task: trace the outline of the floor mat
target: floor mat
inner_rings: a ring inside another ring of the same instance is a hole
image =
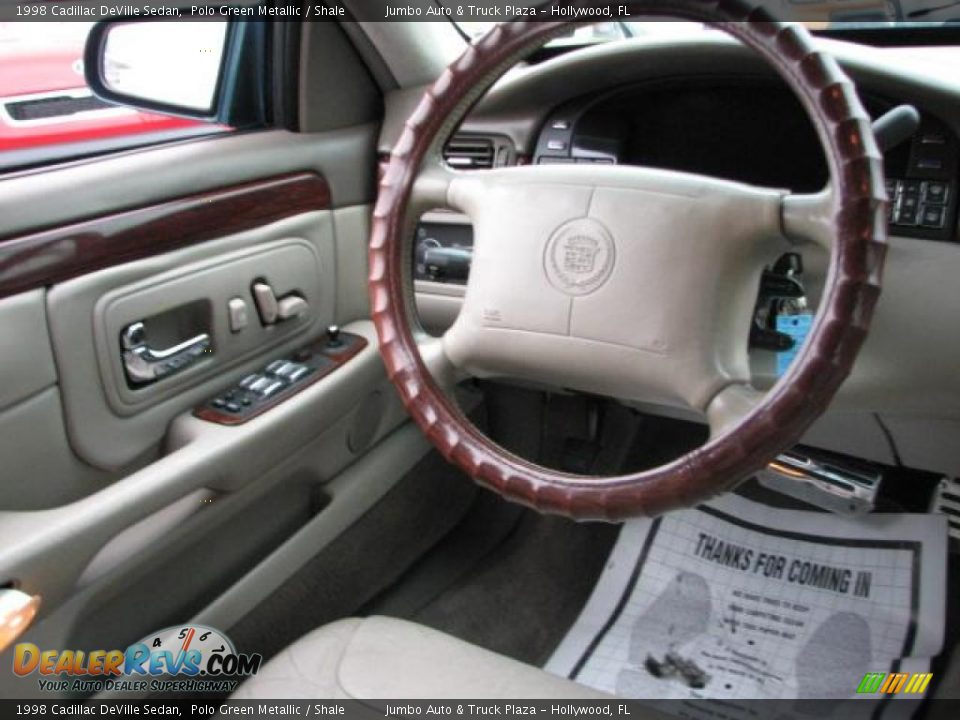
[[[439,630],[472,643],[531,664],[541,665],[547,660],[577,616],[592,591],[621,526],[596,523],[576,523],[562,518],[543,516],[507,503],[491,494],[458,528],[404,577],[403,581],[365,608],[365,614],[381,614],[404,618]]]
[[[656,520],[635,520],[627,523],[587,606],[546,667],[549,671],[627,698],[712,698],[722,702],[747,698],[801,699],[846,698],[875,694],[893,673],[903,673],[898,698],[926,688],[930,658],[939,651],[944,635],[946,531],[942,516],[900,514],[872,515],[855,520],[822,513],[776,509],[732,495],[698,508],[673,513]]]

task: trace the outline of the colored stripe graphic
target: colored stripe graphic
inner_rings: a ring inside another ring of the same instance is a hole
[[[881,694],[889,694],[898,693],[903,686],[908,676],[906,673],[890,673],[880,690]]]
[[[925,692],[929,683],[932,678],[932,673],[915,673],[912,676],[904,691],[905,693],[918,694]]]
[[[889,694],[896,694],[902,692],[906,694],[921,694],[925,692],[932,678],[932,673],[866,673],[856,690],[857,694],[870,694],[874,693]]]
[[[878,691],[886,675],[885,673],[867,673],[864,677],[857,689],[856,693],[874,693]]]

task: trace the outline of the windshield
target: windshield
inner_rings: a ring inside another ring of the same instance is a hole
[[[960,0],[801,0],[766,0],[766,4],[776,16],[786,20],[802,22],[812,30],[850,30],[857,29],[882,30],[896,28],[925,28],[960,22]],[[551,42],[551,45],[569,45],[594,43],[627,38],[647,37],[656,38],[682,37],[704,32],[705,28],[699,23],[676,21],[635,21],[625,20],[584,25]],[[442,0],[449,10],[449,17],[468,37],[478,37],[498,23],[487,20],[479,20],[481,9],[503,4],[495,2],[480,3],[476,5],[455,5],[449,0]],[[532,6],[539,4],[531,2],[526,4]]]
[[[578,44],[593,43],[619,39],[638,37],[683,37],[701,33],[707,30],[701,23],[675,21],[657,22],[607,22],[581,26],[552,41],[549,45]],[[498,23],[494,22],[457,21],[458,26],[470,37],[478,37]]]

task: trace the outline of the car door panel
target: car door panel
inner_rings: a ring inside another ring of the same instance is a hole
[[[202,616],[210,623],[234,621],[363,513],[428,450],[386,380],[366,297],[366,247],[375,168],[375,125],[306,135],[275,131],[220,136],[77,163],[0,180],[0,203],[5,209],[0,232],[0,412],[0,579],[43,596],[43,614],[24,638],[50,647],[133,642],[162,623]],[[366,347],[332,373],[251,421],[231,428],[195,418],[193,408],[257,369],[318,337],[331,322],[368,340]],[[146,386],[131,386],[122,366],[119,332],[134,321],[166,316],[186,307],[185,318],[167,323],[157,343],[165,346],[194,321],[211,335],[213,352],[182,370]],[[279,295],[296,291],[308,301],[309,312],[286,325],[262,326],[249,289],[258,277],[267,277]],[[250,326],[239,334],[230,331],[226,301],[238,295],[246,300]],[[249,586],[251,574],[270,580]]]
[[[24,638],[42,647],[122,647],[161,627],[186,620],[228,630],[280,586],[297,570],[354,523],[392,488],[398,476],[410,471],[429,449],[426,440],[407,422],[354,462],[344,454],[342,427],[331,428],[297,456],[234,493],[213,493],[213,502],[200,503],[210,492],[188,494],[175,504],[176,532],[148,531],[144,540],[148,551],[125,552],[116,545],[105,567],[98,558],[82,564],[94,570],[93,580],[82,574],[62,602],[50,597],[52,607]],[[8,674],[0,676],[0,697],[51,697],[39,691],[37,685]],[[61,568],[69,568],[79,551],[66,542],[61,547]],[[134,525],[118,541],[133,544],[131,534],[143,533],[149,522]],[[305,491],[320,478],[329,478],[320,497]],[[11,652],[0,655],[0,662],[10,663]],[[194,509],[184,512],[185,504],[197,499]],[[350,426],[351,418],[338,425]]]
[[[70,450],[64,425],[59,392],[56,387],[49,387],[0,413],[0,457],[4,458],[0,491],[0,503],[6,511],[29,511],[67,503],[97,491],[110,481],[112,475],[92,468],[79,461]]]
[[[35,332],[36,328],[42,327],[45,321],[44,294],[40,289],[13,297],[0,299],[0,326],[5,342],[0,343],[0,366],[6,376],[16,381],[0,383],[0,412],[44,389],[54,386],[56,382],[56,371],[53,361],[52,351],[47,334]]]
[[[47,332],[43,290],[35,290],[0,300],[0,414],[0,457],[3,461],[0,477],[0,507],[6,510],[32,510],[69,502],[99,489],[109,479],[109,475],[95,470],[78,461],[71,451],[67,440],[52,350]]]

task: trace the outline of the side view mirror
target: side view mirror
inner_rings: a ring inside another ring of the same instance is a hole
[[[143,110],[206,120],[217,120],[222,103],[224,66],[231,32],[227,21],[171,22],[143,20],[102,21],[92,28],[85,47],[84,68],[86,81],[95,95],[109,102],[130,106]]]

